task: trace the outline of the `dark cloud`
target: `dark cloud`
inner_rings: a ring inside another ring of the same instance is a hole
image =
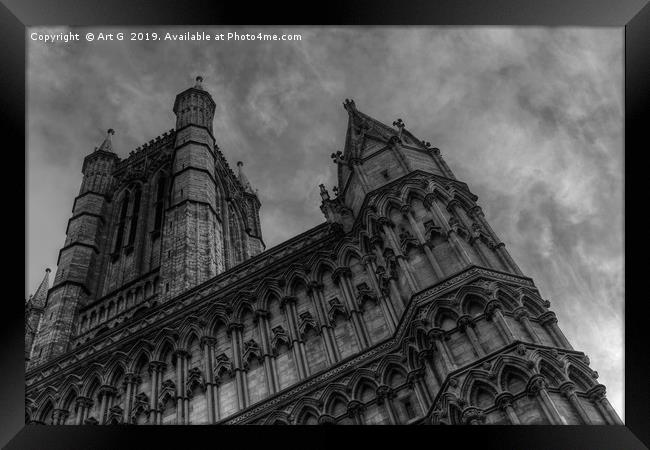
[[[322,222],[317,184],[334,185],[336,175],[328,155],[343,146],[347,116],[340,105],[344,98],[354,98],[359,109],[387,123],[401,116],[411,132],[439,147],[452,169],[477,194],[490,222],[524,272],[534,278],[542,293],[550,299],[569,341],[589,355],[616,409],[623,414],[623,33],[621,29],[463,28],[380,27],[287,29],[270,28],[236,29],[231,27],[219,31],[291,32],[303,34],[300,42],[161,43],[124,41],[45,45],[28,41],[28,290],[35,289],[47,264],[54,269],[73,199],[79,189],[82,158],[102,141],[106,128],[115,127],[114,144],[120,156],[174,126],[173,98],[201,73],[217,104],[214,128],[218,144],[232,165],[242,159],[248,177],[259,190],[264,238],[269,248]],[[187,28],[151,31],[183,31]]]

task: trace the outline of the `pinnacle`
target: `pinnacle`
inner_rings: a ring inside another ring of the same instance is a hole
[[[98,149],[99,150],[109,152],[113,152],[111,137],[115,133],[114,129],[110,128],[107,131],[107,135],[106,137]]]
[[[238,168],[238,177],[240,181],[243,186],[245,191],[249,193],[256,194],[253,189],[250,183],[243,170],[243,165],[244,165],[242,161],[238,161],[236,164]]]
[[[44,277],[36,291],[31,298],[31,303],[39,307],[44,307],[47,299],[47,295],[49,288],[49,273],[52,271],[48,268],[44,271],[46,272]]]

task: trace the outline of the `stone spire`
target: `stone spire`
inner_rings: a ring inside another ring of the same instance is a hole
[[[256,194],[256,193],[253,189],[250,183],[243,170],[243,165],[244,165],[242,161],[238,161],[237,163],[238,171],[238,177],[246,192],[257,195]]]
[[[113,149],[112,145],[111,136],[115,133],[114,129],[110,128],[107,131],[107,135],[106,137],[98,149],[95,150],[100,151],[110,152],[113,153]]]
[[[49,273],[51,272],[49,268],[45,269],[45,275],[39,286],[34,294],[32,295],[28,301],[35,307],[39,308],[43,308],[45,306],[47,299],[47,294],[50,286],[49,283]]]

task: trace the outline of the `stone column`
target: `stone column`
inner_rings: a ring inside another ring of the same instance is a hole
[[[117,392],[116,388],[112,386],[108,385],[102,385],[99,391],[99,395],[101,398],[99,424],[106,424],[106,418],[108,410],[108,404],[110,400]]]
[[[124,378],[125,392],[123,419],[124,424],[129,424],[129,416],[131,408],[133,393],[133,389],[137,382],[137,376],[132,373],[127,373]]]
[[[518,321],[522,324],[525,329],[527,333],[534,343],[541,344],[541,341],[539,337],[535,332],[529,320],[529,314],[525,307],[521,306],[513,310],[513,314]]]
[[[485,315],[487,319],[493,321],[497,329],[504,340],[505,344],[507,345],[515,341],[516,339],[511,329],[501,311],[502,305],[498,299],[492,299],[485,305]]]
[[[570,381],[566,381],[560,385],[559,389],[562,394],[568,399],[573,408],[578,414],[582,422],[587,425],[592,424],[592,422],[584,408],[581,403],[577,395],[576,391],[576,387],[574,383]]]
[[[158,400],[160,389],[161,379],[161,375],[164,371],[166,367],[166,363],[162,361],[150,361],[148,370],[151,376],[150,406],[149,417],[149,424],[158,424],[160,415],[158,409]]]
[[[187,398],[186,391],[187,362],[189,355],[185,350],[177,350],[173,353],[176,358],[176,384],[177,406],[177,424],[186,424],[189,420],[189,414],[187,404],[189,399]]]
[[[462,412],[461,420],[464,424],[473,425],[481,425],[485,423],[485,415],[482,410],[476,407],[470,406],[465,408]]]
[[[86,419],[87,413],[93,402],[91,398],[81,396],[76,399],[77,406],[77,410],[76,425],[82,425]]]
[[[76,411],[75,424],[75,425],[79,425],[82,423],[83,417],[83,400],[78,397],[75,400]]]
[[[244,376],[241,359],[242,351],[242,344],[241,346],[243,324],[233,322],[229,324],[229,331],[231,334],[233,357],[233,371],[235,372],[235,376],[237,404],[237,410],[240,410],[246,407],[245,401]]]
[[[214,380],[213,361],[213,349],[216,344],[216,338],[209,336],[205,336],[201,338],[200,344],[202,348],[203,356],[203,367],[205,383],[205,389],[208,418],[208,423],[211,424],[215,423],[216,419],[215,412],[215,405],[214,388],[215,384]]]
[[[442,385],[445,379],[445,374],[441,372],[440,367],[436,365],[433,359],[433,350],[429,349],[423,349],[418,354],[418,360],[423,362],[427,370],[433,377],[437,383],[439,389]]]
[[[308,370],[306,362],[306,355],[304,347],[304,343],[300,337],[297,324],[297,316],[295,304],[297,300],[295,297],[283,297],[281,301],[281,306],[284,310],[289,330],[290,337],[292,341],[292,350],[296,363],[299,379],[302,380],[308,376]]]
[[[478,357],[481,358],[486,354],[479,341],[474,329],[475,325],[472,319],[469,315],[463,315],[458,318],[458,327],[461,331],[465,333],[469,340]]]
[[[332,280],[340,286],[347,308],[350,313],[351,321],[359,344],[359,348],[362,349],[369,347],[369,341],[363,321],[359,317],[360,313],[355,302],[351,286],[351,270],[347,267],[338,267],[332,275]]]
[[[445,331],[440,328],[432,328],[428,333],[429,337],[433,340],[437,353],[440,355],[442,366],[443,371],[445,374],[443,378],[444,379],[448,373],[456,369],[455,364],[450,356],[446,345],[444,341],[445,339]]]
[[[355,425],[364,425],[365,423],[363,415],[364,405],[360,402],[356,400],[353,400],[348,403],[347,409],[348,407],[348,416],[353,419]]]
[[[605,396],[606,392],[605,385],[599,384],[590,389],[587,394],[591,401],[595,403],[601,414],[605,419],[608,424],[623,425],[624,424]]]
[[[557,324],[557,318],[554,312],[548,311],[538,316],[538,322],[546,329],[549,334],[553,339],[558,346],[567,349],[573,350],[573,348],[570,344],[565,336],[559,328]]]
[[[53,410],[52,415],[53,421],[53,425],[64,425],[69,413],[67,410],[58,408]]]
[[[567,425],[566,420],[561,415],[548,393],[546,386],[546,382],[543,376],[539,374],[531,376],[526,389],[528,394],[529,395],[537,398],[542,409],[552,425]]]
[[[495,400],[495,404],[498,408],[504,412],[509,421],[513,425],[520,425],[521,423],[512,405],[513,397],[512,393],[504,392],[496,396]]]
[[[394,425],[398,424],[397,417],[392,400],[394,396],[394,392],[389,386],[385,385],[380,385],[377,389],[377,404],[380,406],[384,406],[387,413],[389,417],[390,424]]]
[[[271,348],[269,340],[270,331],[269,329],[268,318],[269,314],[268,311],[259,309],[255,311],[256,322],[257,321],[261,338],[261,344],[263,356],[263,361],[266,379],[269,392],[269,395],[273,395],[277,390],[275,379],[273,375],[273,369],[271,361],[272,357],[271,352]]]
[[[479,222],[497,244],[494,249],[497,255],[506,269],[518,275],[524,275],[521,271],[506,249],[504,243],[500,241],[498,237],[487,221],[481,208],[477,205],[472,208],[468,213]]]
[[[378,297],[388,326],[392,334],[394,332],[399,321],[391,301],[387,299],[378,282],[376,273],[377,269],[376,260],[376,256],[372,254],[367,254],[362,257],[362,262],[365,267],[374,289]]]
[[[401,210],[402,214],[406,217],[420,244],[423,249],[428,260],[431,265],[438,280],[444,278],[444,273],[434,256],[428,245],[428,241],[424,236],[414,216],[412,207],[409,205],[402,205]]]
[[[432,400],[429,392],[424,381],[424,375],[425,373],[424,368],[419,368],[410,372],[407,377],[407,381],[409,385],[415,392],[423,411],[428,411],[432,404]]]
[[[331,325],[327,315],[324,309],[324,301],[322,293],[323,289],[323,284],[313,281],[308,284],[308,294],[311,298],[319,321],[329,364],[334,364],[339,360],[338,349],[335,343],[335,339]]]
[[[452,249],[455,253],[462,267],[464,267],[472,264],[471,258],[461,244],[454,230],[450,228],[444,214],[437,203],[433,194],[428,194],[425,198],[425,205],[434,216],[436,223],[440,224],[449,242]]]

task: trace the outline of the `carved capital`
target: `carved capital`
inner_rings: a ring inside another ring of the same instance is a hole
[[[324,287],[323,284],[315,281],[310,281],[307,286],[309,296],[310,295],[311,295],[315,292],[322,291]]]
[[[384,400],[393,398],[394,396],[394,391],[389,386],[385,385],[381,385],[377,388],[376,392],[378,404],[382,404]]]
[[[457,325],[461,331],[465,331],[467,327],[474,327],[474,323],[469,315],[463,315],[459,317],[457,321]]]
[[[470,406],[463,410],[461,418],[462,422],[466,424],[476,425],[485,423],[485,415],[482,410],[476,407]]]
[[[383,238],[378,234],[374,234],[374,235],[370,237],[370,244],[374,246],[380,246],[380,248],[383,244]]]
[[[351,277],[352,273],[349,267],[342,266],[338,266],[334,271],[331,276],[333,281],[338,284],[340,278],[347,278]]]
[[[136,374],[132,373],[126,373],[124,377],[124,384],[126,385],[130,384],[134,384],[138,382],[138,377]]]
[[[367,266],[368,265],[376,261],[377,258],[376,255],[369,253],[370,254],[365,254],[362,258],[362,263]]]
[[[378,222],[382,227],[386,227],[391,228],[394,226],[393,222],[387,217],[383,216],[378,218]]]
[[[495,404],[499,409],[504,410],[513,404],[512,403],[512,402],[514,398],[513,394],[512,394],[508,392],[503,392],[501,393],[495,397]]]
[[[166,363],[162,361],[151,361],[149,364],[148,369],[150,374],[151,373],[157,372],[159,373],[163,372],[166,367]]]
[[[171,354],[175,357],[179,359],[183,359],[191,357],[190,356],[189,352],[183,349],[177,349]]]
[[[409,213],[411,213],[412,209],[411,205],[407,204],[405,204],[400,207],[400,211],[404,216],[408,216]]]
[[[283,308],[287,307],[289,305],[294,304],[297,302],[297,298],[292,296],[285,296],[281,298],[280,303],[280,307]]]
[[[546,389],[547,385],[545,378],[539,374],[534,374],[530,379],[526,387],[526,391],[529,396],[534,396],[538,394],[541,390]]]
[[[69,411],[64,409],[61,409],[57,408],[52,411],[52,415],[55,424],[60,424],[64,422],[67,418],[69,415]]]
[[[110,397],[114,396],[117,392],[116,388],[110,385],[102,385],[99,389],[99,395],[102,396]]]
[[[424,368],[420,367],[413,370],[407,374],[407,381],[411,387],[419,380],[423,379],[425,375],[425,371]]]
[[[353,400],[348,403],[347,408],[348,416],[350,417],[354,417],[362,413],[364,409],[364,405],[359,401],[357,400]]]
[[[502,310],[503,306],[500,300],[495,299],[491,299],[493,300],[488,301],[485,307],[484,313],[487,318],[492,318],[492,317],[496,311],[497,310]]]
[[[444,340],[445,336],[445,332],[446,331],[441,328],[435,327],[431,329],[430,329],[427,334],[432,340],[436,341],[440,341]]]
[[[449,212],[453,212],[455,208],[461,208],[461,205],[459,201],[454,198],[455,199],[452,199],[447,203],[446,208]]]
[[[475,206],[473,206],[468,212],[471,217],[483,217],[484,215],[481,207],[477,205]]]
[[[336,424],[336,420],[331,416],[327,414],[323,414],[319,416],[318,421],[319,425],[332,425]]]
[[[76,403],[78,407],[81,407],[90,408],[94,403],[92,399],[84,396],[80,396],[76,398]]]
[[[576,393],[576,384],[571,381],[567,381],[563,383],[559,386],[559,388],[560,392],[566,397],[568,398],[572,396],[572,395]]]
[[[236,322],[230,322],[227,327],[227,331],[230,333],[238,332],[239,331],[243,330],[244,327],[242,323]]]
[[[425,349],[418,352],[417,357],[419,361],[426,361],[430,360],[433,356],[433,351],[430,349]]]
[[[520,306],[513,311],[513,316],[514,316],[516,320],[520,321],[522,320],[530,317],[530,315],[528,311],[525,307],[521,306]]]
[[[593,401],[600,401],[604,399],[606,395],[606,388],[603,384],[598,384],[587,391],[587,394],[589,398]]]
[[[216,346],[217,341],[215,337],[209,336],[203,336],[200,340],[200,345],[203,346],[213,347]]]
[[[557,318],[554,312],[550,311],[548,311],[543,313],[537,318],[538,322],[542,325],[546,325],[552,323],[557,323]]]

